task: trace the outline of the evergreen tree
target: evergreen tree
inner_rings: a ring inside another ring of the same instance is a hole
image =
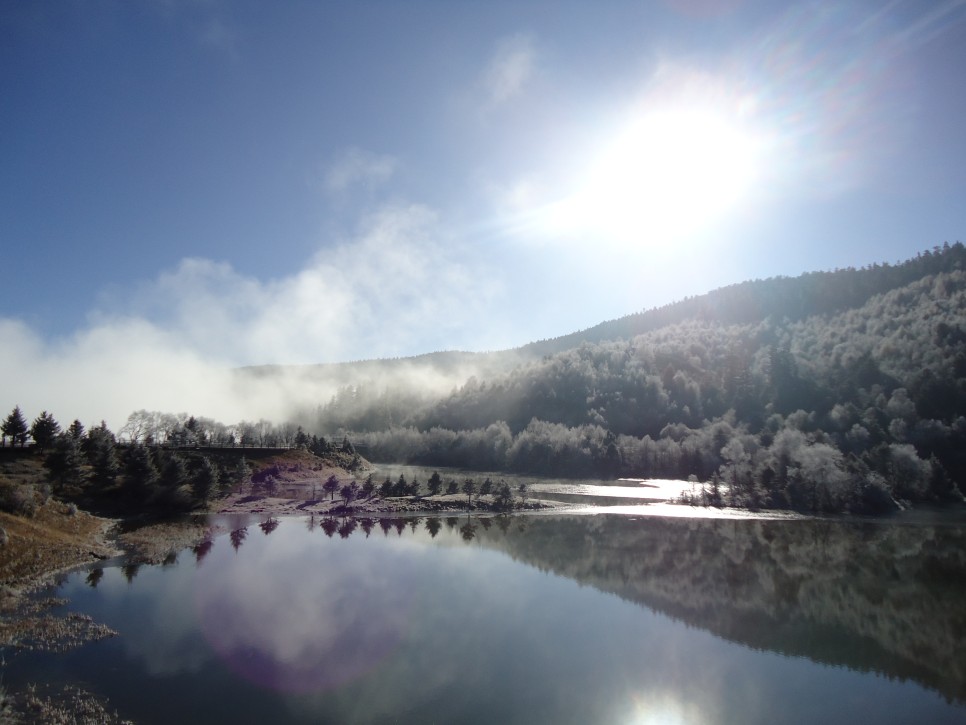
[[[370,473],[366,479],[361,488],[361,492],[363,496],[367,499],[371,497],[375,489],[375,485],[372,479],[372,475]]]
[[[295,446],[300,448],[304,447],[308,447],[310,443],[310,439],[303,429],[302,426],[298,426],[296,435],[294,440]]]
[[[502,480],[497,486],[494,498],[494,505],[499,510],[506,511],[513,508],[513,494],[509,484]]]
[[[354,480],[349,484],[343,485],[340,490],[340,494],[344,501],[344,505],[348,507],[354,499],[355,500],[358,494],[358,485]]]
[[[393,483],[388,475],[380,486],[379,491],[381,496],[385,498],[391,496],[393,492]]]
[[[244,456],[243,456],[238,460],[232,479],[232,484],[242,484],[250,482],[251,470]]]
[[[100,425],[89,430],[82,443],[82,448],[87,455],[91,464],[93,465],[93,459],[103,442],[109,443],[112,447],[116,445],[116,438],[102,419]]]
[[[55,440],[52,448],[44,462],[51,478],[62,489],[68,486],[79,486],[83,481],[84,476],[83,463],[84,459],[79,442],[68,435],[59,435]]]
[[[492,480],[488,476],[483,482],[480,487],[479,495],[488,495],[492,492],[493,484]]]
[[[472,497],[476,490],[476,486],[475,481],[471,478],[467,478],[463,483],[461,488],[462,492],[468,496],[468,508],[472,508]]]
[[[218,483],[219,474],[217,465],[206,456],[202,461],[201,467],[194,477],[192,483],[192,490],[195,497],[199,502],[204,502],[208,500]]]
[[[80,441],[84,437],[85,429],[83,425],[79,420],[75,419],[70,425],[67,430],[68,434],[76,440]]]
[[[22,448],[25,444],[28,433],[28,427],[23,415],[18,404],[0,426],[0,432],[2,432],[4,447],[6,444],[6,437],[11,437],[11,446],[16,446],[18,442]]]
[[[132,490],[145,497],[153,493],[159,478],[159,474],[150,451],[145,445],[135,445],[128,450],[125,466],[126,483]]]
[[[161,467],[159,482],[162,487],[169,489],[174,489],[188,482],[189,476],[187,467],[183,458],[175,452],[167,456]]]
[[[330,494],[330,500],[334,501],[334,495],[339,489],[339,482],[334,473],[327,478],[322,487],[323,491]]]
[[[30,429],[30,435],[42,455],[48,446],[53,442],[60,431],[60,427],[56,420],[47,411],[43,411],[33,422]]]
[[[428,488],[430,495],[435,496],[439,494],[442,488],[443,482],[438,472],[434,471],[428,481]]]
[[[96,436],[92,450],[88,455],[92,468],[92,480],[101,487],[108,487],[114,484],[120,471],[120,464],[117,456],[115,442],[112,436]]]

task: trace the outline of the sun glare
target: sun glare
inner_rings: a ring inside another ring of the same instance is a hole
[[[557,206],[554,223],[589,231],[599,231],[622,243],[652,243],[669,242],[718,218],[746,196],[757,174],[759,163],[759,146],[753,136],[723,115],[712,110],[671,109],[648,112],[636,118],[606,144],[588,170],[575,194]]]

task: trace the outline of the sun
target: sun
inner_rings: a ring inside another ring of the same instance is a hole
[[[616,132],[601,148],[578,183],[576,192],[555,206],[556,224],[587,231],[597,231],[616,241],[648,243],[669,242],[716,220],[745,198],[756,179],[761,161],[760,144],[754,134],[726,115],[711,108],[669,108],[640,113]]]

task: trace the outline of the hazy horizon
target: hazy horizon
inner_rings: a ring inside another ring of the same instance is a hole
[[[290,385],[248,391],[240,400],[228,371],[245,365],[305,364],[402,357],[444,350],[501,351],[751,279],[902,260],[963,235],[961,204],[966,168],[950,161],[966,154],[961,125],[966,99],[957,71],[966,63],[966,2],[954,0],[924,9],[912,3],[774,4],[744,0],[715,5],[691,1],[583,3],[397,4],[373,1],[345,6],[171,1],[148,3],[10,5],[0,11],[0,88],[7,102],[0,111],[0,215],[5,263],[0,269],[0,369],[11,400],[31,415],[47,409],[60,417],[115,421],[134,409],[187,410],[227,420],[277,415],[293,399],[323,393]]]

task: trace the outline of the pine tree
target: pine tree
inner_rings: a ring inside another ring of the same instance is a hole
[[[168,456],[161,467],[160,477],[159,481],[162,486],[168,489],[175,489],[188,481],[188,471],[183,458],[179,454],[173,453]]]
[[[18,442],[22,448],[25,444],[28,432],[27,424],[18,404],[0,426],[0,431],[3,437],[3,444],[5,447],[7,437],[11,437],[11,445],[15,447]]]
[[[468,496],[468,508],[472,508],[472,497],[476,490],[476,486],[475,481],[471,478],[467,478],[463,483],[461,488],[462,492]]]
[[[339,482],[336,476],[332,473],[323,484],[322,488],[325,493],[330,493],[331,500],[334,500],[334,495],[339,489]]]
[[[159,474],[149,449],[142,445],[136,445],[129,449],[125,469],[127,485],[139,493],[146,496],[152,494],[159,478]]]
[[[53,447],[44,462],[52,480],[62,489],[68,486],[80,485],[83,481],[84,475],[83,466],[83,457],[79,442],[68,435],[60,435],[55,439]]]
[[[207,501],[217,485],[219,475],[217,465],[208,458],[203,458],[201,468],[194,478],[192,485],[192,489],[196,499],[202,502]]]
[[[96,438],[91,451],[88,455],[92,468],[92,479],[98,486],[105,487],[113,486],[120,471],[120,464],[117,455],[113,436]]]
[[[44,453],[45,449],[53,442],[60,431],[60,426],[53,417],[47,411],[43,411],[34,421],[30,429],[30,435],[39,449],[40,453]]]

